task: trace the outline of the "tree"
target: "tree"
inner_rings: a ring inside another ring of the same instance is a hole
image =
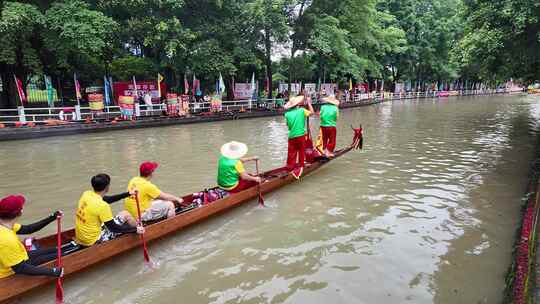
[[[43,67],[39,57],[39,49],[41,45],[40,33],[43,31],[45,20],[44,16],[35,6],[28,4],[13,2],[6,2],[2,8],[1,12],[0,27],[0,42],[2,46],[0,49],[0,62],[1,80],[4,88],[3,93],[4,106],[12,106],[15,104],[9,102],[15,100],[14,74],[26,85],[30,74],[41,72]]]

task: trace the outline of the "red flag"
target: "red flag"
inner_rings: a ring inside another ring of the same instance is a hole
[[[77,102],[79,103],[82,98],[80,85],[78,80],[76,74],[74,74],[74,80],[76,95]]]
[[[189,82],[187,80],[186,75],[184,75],[184,91],[185,93],[183,94],[188,95],[189,89]]]
[[[25,94],[23,88],[22,82],[14,75],[15,82],[17,87],[18,93],[21,103],[22,106],[24,106],[27,101],[26,95]]]

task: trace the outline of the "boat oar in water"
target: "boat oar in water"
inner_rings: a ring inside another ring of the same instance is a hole
[[[261,187],[261,182],[260,180],[257,186],[258,196],[259,205],[264,206],[264,200],[262,195],[260,185]],[[259,160],[257,159],[255,163],[256,165],[256,173],[259,178],[262,179],[259,172]]]
[[[153,264],[150,260],[146,243],[144,236],[144,233],[141,233],[140,235],[143,246],[143,255],[144,253],[145,266],[150,267],[148,268],[153,268]],[[140,208],[139,195],[138,191],[136,191],[134,196],[135,196],[138,218],[138,224],[141,228],[143,226],[143,222],[142,221]]]
[[[61,223],[62,215],[61,213],[57,215],[57,266],[60,270],[62,267],[62,239],[61,234],[62,232],[61,227]],[[56,287],[56,304],[63,304],[64,302],[64,292],[62,284],[62,276],[61,276],[57,278]]]

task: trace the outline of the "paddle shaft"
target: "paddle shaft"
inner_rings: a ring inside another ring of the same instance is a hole
[[[262,206],[264,206],[264,200],[261,191],[261,187],[260,189],[261,182],[259,181],[257,186],[258,196],[259,204]],[[256,171],[257,177],[262,178],[260,177],[259,168],[259,160],[257,159],[255,163],[256,165]]]
[[[62,217],[61,215],[57,215],[57,266],[60,270],[62,267],[62,241],[61,232],[62,234],[61,225],[61,221]],[[56,303],[59,304],[63,304],[64,302],[64,293],[62,283],[62,278],[58,276],[56,284]]]
[[[145,262],[149,263],[151,261],[150,260],[145,239],[144,236],[144,234],[140,234],[141,239],[143,246],[143,250],[144,258]],[[139,198],[139,194],[137,191],[135,194],[136,205],[137,207],[138,221],[138,225],[142,226],[143,224],[141,216],[140,205]]]

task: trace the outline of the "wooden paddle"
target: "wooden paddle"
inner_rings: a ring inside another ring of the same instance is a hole
[[[258,196],[259,205],[264,206],[264,200],[261,191],[261,187],[260,189],[261,182],[259,182],[257,186]],[[259,171],[259,161],[257,158],[256,163],[256,173],[259,178],[261,178]]]
[[[57,266],[60,270],[62,267],[62,239],[61,234],[62,232],[61,228],[61,224],[62,214],[58,214],[57,217]],[[56,304],[63,304],[64,302],[64,292],[62,284],[62,277],[58,277],[57,279],[56,286]]]
[[[140,234],[141,239],[143,246],[143,251],[145,263],[146,265],[150,266],[151,264],[146,243],[144,236],[144,234]],[[135,192],[135,197],[137,209],[138,219],[138,225],[143,226],[142,218],[141,217],[140,204],[139,200],[138,191]]]

